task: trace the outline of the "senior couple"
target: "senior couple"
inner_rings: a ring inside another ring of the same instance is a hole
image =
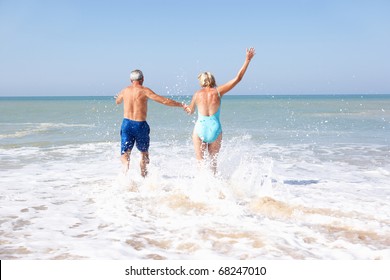
[[[192,100],[189,106],[161,96],[155,93],[150,89],[143,86],[144,78],[143,73],[139,70],[132,71],[130,75],[131,85],[120,91],[116,97],[116,104],[123,103],[124,109],[124,117],[121,128],[121,160],[124,172],[128,172],[131,152],[135,144],[137,148],[142,154],[140,164],[141,174],[144,178],[147,174],[147,166],[149,162],[149,147],[150,139],[149,135],[150,131],[149,125],[146,121],[147,115],[147,105],[148,99],[155,101],[168,106],[181,107],[189,114],[194,113],[196,106],[198,110],[198,116],[192,136],[197,160],[200,162],[206,157],[206,151],[208,152],[211,162],[211,169],[215,175],[217,168],[217,157],[221,146],[222,134],[222,128],[219,119],[222,96],[228,92],[240,82],[244,75],[255,52],[255,48],[250,48],[246,50],[246,56],[245,61],[235,77],[231,80],[223,85],[217,86],[214,76],[209,72],[205,72],[198,75],[198,79],[201,87],[193,96]]]

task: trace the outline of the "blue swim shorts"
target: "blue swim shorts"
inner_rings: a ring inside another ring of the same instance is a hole
[[[149,133],[150,135],[150,127],[146,121],[135,121],[128,119],[124,118],[122,123],[120,135],[121,135],[121,154],[123,154],[129,150],[133,149],[134,144],[136,144],[137,149],[142,152],[147,152],[149,148],[150,140]]]

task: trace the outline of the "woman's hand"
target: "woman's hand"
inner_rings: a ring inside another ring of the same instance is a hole
[[[191,114],[191,110],[189,106],[187,104],[183,103],[182,104],[184,110],[187,114]]]
[[[246,59],[249,61],[254,57],[255,53],[255,49],[252,47],[246,50]]]

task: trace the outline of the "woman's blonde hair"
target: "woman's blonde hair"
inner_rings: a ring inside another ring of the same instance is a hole
[[[198,75],[198,79],[201,87],[216,87],[216,84],[214,76],[209,72],[203,72]]]

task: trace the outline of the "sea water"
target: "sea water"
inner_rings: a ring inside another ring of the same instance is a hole
[[[133,150],[129,172],[125,175],[121,172],[119,132],[124,111],[109,97],[68,97],[0,98],[0,259],[277,259],[390,259],[390,95],[337,96],[227,96],[222,99],[221,119],[223,130],[223,142],[218,161],[218,173],[215,177],[205,168],[198,168],[190,136],[197,116],[187,116],[182,109],[167,107],[150,101],[148,119],[151,129],[150,165],[148,178],[140,177],[139,151]],[[179,101],[188,101],[190,97],[172,96]]]

